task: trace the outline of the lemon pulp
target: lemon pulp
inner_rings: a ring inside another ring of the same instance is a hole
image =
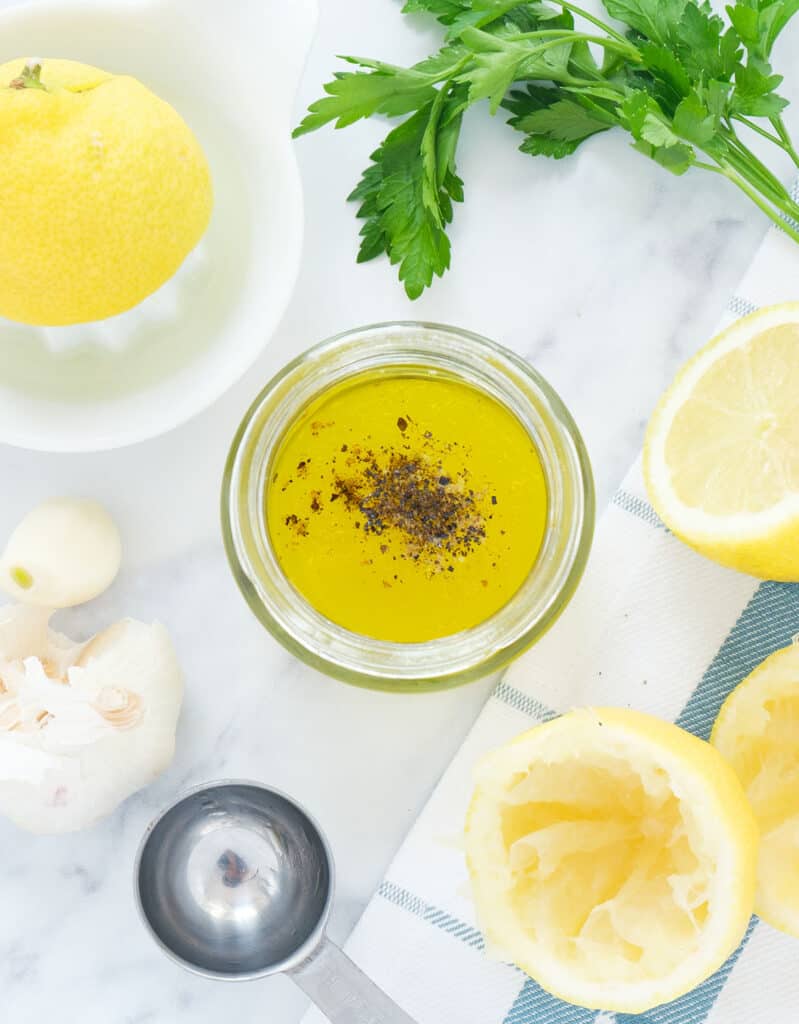
[[[571,762],[538,766],[511,790],[503,814],[503,829],[513,881],[512,904],[537,940],[547,942],[552,954],[572,962],[577,970],[591,980],[605,983],[663,975],[696,952],[708,910],[710,866],[704,861],[701,849],[692,845],[691,825],[666,779],[653,771],[648,779],[639,776],[620,758],[596,753],[589,764]]]
[[[422,368],[395,368],[392,373],[363,373],[329,389],[308,405],[286,433],[271,464],[265,502],[268,533],[282,570],[298,592],[325,617],[350,631],[384,641],[419,642],[450,635],[483,622],[502,608],[530,574],[543,541],[547,515],[547,488],[541,461],[529,432],[505,405],[461,380],[427,375]]]
[[[799,303],[769,307],[737,321],[710,342],[684,366],[660,402],[649,424],[644,451],[644,473],[651,502],[667,526],[680,538],[707,557],[736,570],[771,580],[799,581],[799,404],[795,401],[799,380]]]
[[[489,950],[521,967],[545,988],[564,999],[591,1008],[637,1013],[679,996],[709,976],[735,948],[745,931],[753,906],[758,831],[742,789],[729,765],[705,742],[668,723],[627,709],[581,709],[534,729],[488,755],[477,768],[477,783],[466,824],[466,849],[476,906]]]
[[[712,515],[759,513],[777,504],[789,493],[799,494],[799,412],[796,401],[799,324],[787,323],[762,331],[709,366],[675,416],[666,442],[665,457],[672,470],[672,484],[679,498],[688,506],[700,508]]]
[[[731,764],[739,778],[753,807],[762,834],[755,910],[767,923],[799,937],[799,748],[799,646],[794,644],[771,655],[742,682],[725,701],[713,730],[711,741]]]

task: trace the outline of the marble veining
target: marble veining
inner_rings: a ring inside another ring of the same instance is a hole
[[[596,138],[570,160],[557,163],[522,156],[510,131],[483,111],[471,111],[459,162],[468,196],[453,225],[453,271],[418,303],[410,306],[384,262],[355,267],[358,223],[344,200],[384,129],[378,123],[309,137],[296,145],[306,193],[306,248],[296,295],[271,345],[247,378],[203,416],[166,438],[113,454],[58,457],[0,448],[3,495],[0,536],[35,502],[54,493],[83,493],[106,501],[120,522],[126,545],[126,569],[106,597],[59,619],[64,628],[87,636],[123,615],[164,621],[173,635],[188,680],[175,760],[166,774],[93,829],[70,837],[31,837],[0,821],[4,868],[0,878],[0,986],[4,1023],[35,1024],[56,1014],[67,1024],[213,1024],[220,1019],[297,1024],[305,1002],[285,979],[231,986],[191,977],[164,959],[137,921],[132,895],[132,862],[144,826],[183,787],[224,775],[260,778],[293,793],[315,814],[329,835],[338,866],[338,894],[330,934],[341,941],[354,923],[415,816],[483,703],[491,681],[457,691],[417,698],[370,693],[331,682],[298,663],[271,640],[250,615],[226,568],[217,527],[218,488],[227,444],[251,397],[285,360],[312,342],[359,323],[414,317],[452,323],[484,333],[527,356],[564,396],[586,437],[596,472],[600,507],[606,503],[639,448],[646,419],[673,371],[712,331],[767,227],[760,215],[722,181],[697,173],[677,180],[646,161],[619,134]],[[427,53],[438,35],[420,20],[402,19],[393,0],[343,0],[322,6],[319,31],[298,98],[297,115],[334,68],[333,53],[353,52],[409,62]],[[781,40],[774,64],[789,73],[783,91],[798,105],[787,113],[793,127],[799,118],[798,25]]]

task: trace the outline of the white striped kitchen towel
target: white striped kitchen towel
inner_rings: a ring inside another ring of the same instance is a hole
[[[575,706],[597,704],[633,707],[673,721],[706,739],[725,695],[760,661],[799,632],[799,585],[760,582],[714,565],[685,547],[664,528],[647,500],[637,463],[601,520],[586,576],[571,604],[553,629],[506,673],[407,838],[346,946],[350,955],[422,1024],[795,1024],[799,1016],[799,942],[754,919],[740,948],[714,976],[689,995],[641,1015],[609,1014],[577,1008],[552,997],[517,969],[486,958],[470,900],[463,856],[453,838],[460,835],[472,786],[472,769],[479,756],[527,728]],[[773,228],[728,308],[724,324],[765,304],[798,299],[799,259],[793,242]],[[311,1010],[305,1024],[322,1024],[323,1016]]]

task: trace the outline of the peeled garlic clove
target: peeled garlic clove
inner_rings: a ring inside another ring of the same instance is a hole
[[[62,608],[81,604],[98,596],[111,584],[118,572],[121,558],[121,541],[117,527],[104,507],[91,499],[57,498],[45,502],[31,511],[13,532],[0,561],[0,588],[20,602],[41,607]]]

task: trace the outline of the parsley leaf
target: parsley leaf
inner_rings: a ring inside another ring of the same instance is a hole
[[[679,22],[679,41],[677,51],[681,61],[693,79],[699,81],[712,78],[728,79],[733,72],[740,56],[739,38],[733,28],[724,32],[724,23],[721,18],[694,4],[687,4]]]
[[[488,98],[492,114],[497,111],[512,83],[518,79],[568,79],[573,44],[568,32],[559,33],[556,29],[554,37],[520,41],[512,35],[504,36],[470,28],[462,33],[460,39],[474,54],[472,65],[458,75],[457,81],[468,83],[470,104]]]
[[[610,15],[625,23],[637,32],[655,43],[662,45],[669,45],[679,38],[679,24],[689,0],[603,0],[604,5]]]
[[[707,150],[711,147],[719,128],[719,118],[715,113],[711,112],[696,92],[692,92],[680,102],[675,111],[672,124],[675,134],[684,140],[701,148]]]
[[[544,155],[560,159],[574,152],[581,143],[595,134],[606,131],[618,123],[618,119],[601,107],[557,89],[528,85],[525,91],[513,91],[502,105],[513,114],[508,123],[527,136],[519,148],[523,152],[533,155]]]
[[[463,200],[463,186],[455,171],[455,153],[463,113],[458,111],[464,97],[454,88],[440,90],[434,99],[393,130],[371,157],[372,163],[349,198],[360,202],[358,216],[364,220],[358,262],[365,262],[384,252],[393,264],[399,264],[399,276],[410,299],[416,298],[431,284],[434,275],[441,276],[450,266],[450,245],[445,226],[452,221],[452,202]]]
[[[310,105],[308,114],[292,134],[295,138],[317,129],[330,121],[335,121],[335,128],[346,127],[358,120],[379,113],[389,116],[398,116],[417,110],[436,96],[436,84],[446,80],[456,71],[468,51],[463,46],[449,45],[434,55],[407,69],[368,59],[348,56],[342,59],[363,69],[356,72],[337,72],[332,81],[324,86],[327,96]]]
[[[764,60],[768,58],[777,38],[789,21],[799,10],[799,0],[738,0],[737,4],[726,7],[731,22],[750,55],[756,58]]]
[[[673,112],[682,98],[690,93],[692,88],[692,80],[672,49],[666,46],[646,40],[639,43],[638,48],[648,76],[643,82],[638,71],[633,73],[637,85],[646,87],[655,97],[664,109]]]
[[[427,77],[399,69],[395,72],[389,65],[380,65],[368,74],[357,72],[339,72],[332,81],[324,86],[327,96],[310,105],[309,112],[293,133],[295,138],[312,131],[331,121],[335,121],[335,128],[343,128],[362,118],[366,118],[378,113],[394,116],[404,114],[418,109],[420,105],[430,101],[435,92],[434,82]]]
[[[449,25],[462,13],[472,8],[468,0],[407,0],[402,9],[404,13],[413,13],[422,12],[434,15],[442,24]]]
[[[471,27],[480,28],[488,26],[495,22],[500,21],[503,25],[508,23],[513,24],[520,28],[530,27],[530,15],[525,6],[521,5],[518,0],[474,0],[470,9],[462,12],[452,20],[448,38],[459,38],[464,29]],[[518,24],[518,18],[512,17],[515,10],[524,20],[522,24]],[[534,16],[532,24],[536,23]]]
[[[716,115],[720,119],[728,116],[730,96],[733,86],[729,83],[711,79],[706,85],[702,84],[697,87],[697,93],[703,100],[709,111]]]
[[[455,39],[466,27],[482,27],[498,21],[504,25],[515,25],[522,31],[534,28],[540,19],[558,16],[558,12],[552,12],[542,4],[525,3],[518,0],[407,0],[402,10],[407,13],[424,11],[436,16],[441,23],[449,27],[448,38]]]
[[[777,38],[790,21],[799,11],[799,0],[778,0],[770,3],[766,0],[759,5],[763,13],[772,12],[766,14],[765,23],[766,35],[765,56],[769,55]]]
[[[734,112],[748,116],[765,117],[777,116],[788,105],[788,101],[777,95],[775,91],[782,81],[782,76],[772,74],[769,64],[754,61],[751,57],[747,65],[739,65],[735,74],[735,90],[732,100],[732,108]]]
[[[729,180],[799,243],[799,207],[780,180],[746,144],[739,131],[753,131],[788,155],[799,168],[799,157],[781,115],[787,103],[777,92],[782,80],[769,63],[774,42],[799,9],[799,0],[730,0],[725,19],[704,0],[601,0],[608,13],[622,23],[623,31],[568,0],[405,0],[403,11],[430,14],[446,27],[446,43],[434,55],[408,68],[364,58],[346,58],[355,69],[337,72],[294,133],[299,136],[329,123],[342,128],[362,118],[379,115],[405,119],[390,131],[350,197],[359,202],[358,216],[363,220],[359,261],[386,254],[398,270],[409,296],[415,298],[450,266],[450,245],[447,232],[455,203],[463,200],[463,187],[454,161],[465,109],[486,100],[491,114],[501,107],[510,112],[509,125],[522,134],[521,151],[562,160],[595,135],[616,127],[630,134],[634,148],[675,175],[697,168]]]
[[[695,160],[695,152],[692,147],[682,142],[671,126],[669,119],[653,97],[644,92],[637,92],[628,96],[620,106],[619,110],[623,123],[635,140],[635,148],[674,174],[680,175],[686,172]]]

